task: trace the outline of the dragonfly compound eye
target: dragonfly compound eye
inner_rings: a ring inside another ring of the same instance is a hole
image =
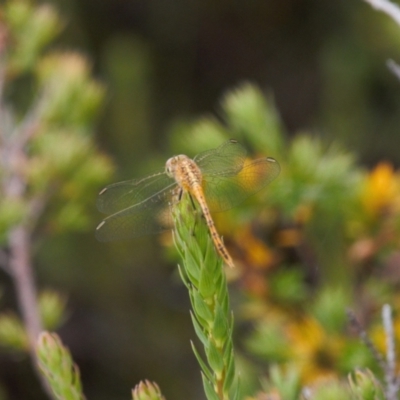
[[[169,177],[173,177],[173,172],[172,159],[168,159],[165,166],[165,172]]]

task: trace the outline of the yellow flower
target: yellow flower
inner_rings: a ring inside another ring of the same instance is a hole
[[[378,215],[387,208],[394,204],[396,198],[399,194],[399,184],[397,175],[395,173],[392,165],[385,162],[381,162],[376,166],[374,170],[370,173],[363,191],[361,195],[361,199],[363,206],[367,213],[373,216]]]
[[[274,256],[272,252],[265,243],[261,240],[254,236],[249,226],[245,226],[242,230],[238,231],[235,237],[235,241],[237,246],[241,251],[244,255],[246,262],[255,267],[262,269],[268,267],[272,264],[274,260]]]
[[[338,357],[340,355],[342,344],[339,338],[325,331],[318,321],[310,317],[306,317],[301,321],[297,321],[289,325],[287,329],[287,334],[291,343],[290,347],[292,354],[292,361],[297,367],[301,374],[303,382],[307,384],[320,379],[331,378],[336,376],[335,370]]]

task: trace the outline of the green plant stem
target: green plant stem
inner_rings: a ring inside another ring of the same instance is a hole
[[[37,354],[38,364],[45,380],[48,385],[48,389],[53,399],[62,400],[85,400],[82,389],[79,370],[73,361],[70,352],[63,344],[60,338],[55,334],[44,331],[40,334],[36,350]]]
[[[199,208],[189,196],[185,194],[180,202],[173,208],[173,214],[175,225],[174,236],[176,245],[183,261],[183,268],[179,268],[182,279],[188,290],[193,310],[191,314],[195,331],[203,346],[207,362],[203,361],[203,357],[199,353],[193,343],[193,350],[202,370],[203,383],[207,398],[211,400],[226,400],[237,397],[237,386],[234,378],[235,372],[232,337],[233,319],[230,309],[227,285],[222,260],[216,251],[208,231],[207,226]]]

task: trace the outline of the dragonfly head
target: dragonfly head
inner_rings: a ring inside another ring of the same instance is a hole
[[[176,178],[176,171],[179,165],[181,165],[181,164],[183,160],[188,158],[187,156],[183,155],[178,155],[168,159],[165,166],[165,171],[168,176],[172,178]]]

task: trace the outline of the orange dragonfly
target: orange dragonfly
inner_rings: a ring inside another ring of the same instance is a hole
[[[111,215],[103,220],[96,228],[96,236],[98,240],[103,241],[122,240],[171,229],[170,218],[165,218],[165,211],[180,199],[183,192],[187,192],[196,199],[200,206],[216,249],[228,266],[234,267],[232,259],[225,247],[216,229],[210,212],[225,211],[237,205],[253,194],[259,191],[279,175],[280,167],[275,159],[268,157],[247,161],[245,148],[235,140],[231,139],[214,149],[203,152],[191,159],[185,155],[174,156],[167,161],[164,170],[141,179],[126,181],[109,185],[100,192],[97,201],[97,206],[100,211]]]

